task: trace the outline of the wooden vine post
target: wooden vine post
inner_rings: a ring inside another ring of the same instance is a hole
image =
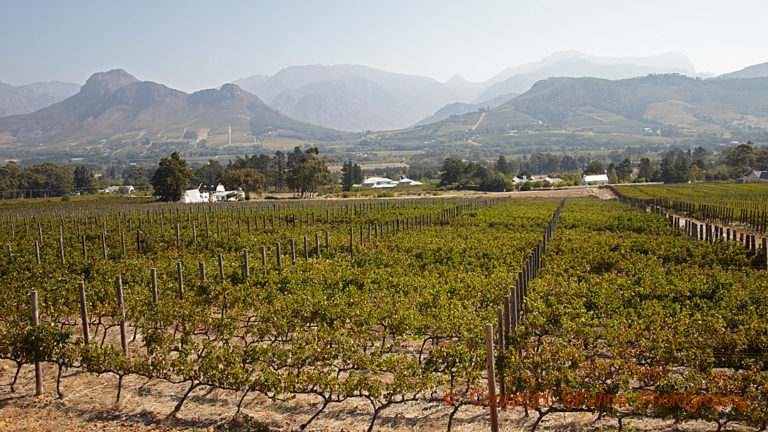
[[[350,258],[353,259],[354,257],[354,230],[353,226],[350,230],[349,246],[350,250]]]
[[[493,333],[493,324],[486,324],[485,330],[486,336],[487,373],[487,378],[490,402],[490,424],[492,432],[498,432],[498,415],[496,409],[496,394],[495,367]]]
[[[116,275],[116,288],[117,300],[119,309],[120,317],[120,321],[119,325],[120,327],[121,347],[124,354],[127,354],[127,343],[126,320],[126,313],[125,309],[123,291],[123,287],[121,275]]]
[[[247,280],[248,279],[250,274],[249,257],[248,249],[243,249],[243,275],[245,280]]]
[[[60,224],[59,229],[59,246],[60,258],[62,267],[66,266],[65,256],[64,254],[63,233],[63,228]]]
[[[158,303],[158,292],[157,273],[156,268],[150,268],[150,272],[152,287],[152,291],[153,303],[156,304]]]
[[[178,286],[179,300],[183,300],[184,288],[183,278],[182,263],[181,261],[177,261],[177,272]]]
[[[39,322],[38,295],[35,289],[31,294],[31,319],[33,327],[39,327]],[[35,360],[35,395],[39,396],[43,394],[42,367],[41,361]]]
[[[87,307],[85,289],[84,282],[80,280],[79,284],[79,292],[81,311],[81,316],[82,328],[84,340],[86,344],[90,341],[89,326]]]
[[[266,277],[267,273],[267,263],[266,250],[265,246],[261,246],[260,250],[261,250],[262,261],[263,273]]]

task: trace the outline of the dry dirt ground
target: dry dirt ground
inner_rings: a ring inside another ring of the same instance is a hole
[[[14,393],[8,387],[16,368],[13,363],[3,360],[0,364],[0,431],[112,431],[117,432],[140,431],[293,431],[310,418],[320,406],[317,398],[303,396],[285,402],[274,402],[261,395],[249,395],[244,402],[241,416],[233,420],[240,394],[222,390],[196,389],[175,418],[166,418],[187,387],[131,376],[124,380],[120,406],[115,405],[117,378],[109,373],[99,376],[79,371],[66,371],[62,383],[63,398],[59,399],[55,392],[55,366],[44,365],[44,396],[34,397],[34,373],[32,365],[23,368]],[[373,429],[377,431],[445,431],[452,407],[444,403],[416,402],[398,405],[382,411]],[[373,413],[369,403],[361,399],[353,399],[342,403],[330,405],[306,430],[311,431],[366,431]],[[536,430],[543,431],[591,431],[616,429],[618,425],[614,418],[598,419],[595,413],[558,414],[547,415]],[[488,409],[469,405],[460,408],[454,419],[452,431],[469,432],[490,431]],[[645,420],[631,424],[639,431],[715,431],[716,424],[699,422],[675,425],[670,421]],[[500,431],[529,431],[537,415],[526,418],[522,409],[500,413]],[[725,427],[730,431],[751,430],[735,427]]]
[[[440,192],[440,195],[435,196],[429,191],[406,191],[395,197],[380,198],[363,196],[356,198],[322,197],[317,197],[309,200],[331,200],[350,201],[356,199],[385,199],[430,198],[428,197],[441,198],[464,197],[462,198],[485,197],[491,198],[508,196],[515,197],[573,197],[596,196],[602,199],[611,199],[616,197],[610,189],[589,187],[572,188],[549,190],[540,190],[505,192],[454,191]],[[276,198],[289,199],[294,195],[290,193],[270,193],[269,195]]]

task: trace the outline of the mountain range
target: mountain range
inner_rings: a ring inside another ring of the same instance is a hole
[[[561,77],[540,79],[520,94],[504,93],[477,103],[493,89],[509,89],[536,74],[600,72],[606,75],[633,73],[627,59],[582,58],[567,53],[503,72],[480,86],[457,76],[444,83],[421,77],[391,73],[360,66],[318,66],[289,68],[273,76],[256,76],[217,88],[188,93],[158,83],[139,80],[121,69],[93,74],[75,95],[31,113],[0,117],[0,152],[6,157],[55,154],[95,157],[114,155],[148,159],[172,146],[194,150],[198,156],[240,154],[313,143],[336,146],[334,151],[351,152],[355,146],[377,145],[386,150],[421,150],[436,137],[451,137],[446,143],[469,140],[474,147],[488,137],[541,132],[642,135],[715,133],[721,134],[735,128],[768,127],[768,63],[712,78],[690,77],[696,74],[658,73],[633,78]],[[683,56],[656,56],[634,69],[676,65],[690,73]],[[343,129],[363,130],[372,123],[384,125],[387,134],[350,134]],[[438,107],[431,115],[420,117],[430,104]],[[262,98],[244,89],[241,85],[263,94]],[[456,97],[470,98],[471,102],[454,102]],[[380,141],[369,141],[369,137],[378,135]],[[357,125],[346,129],[342,123]],[[321,124],[337,124],[332,129]],[[271,107],[262,100],[270,98]]]
[[[459,94],[434,79],[410,75],[387,72],[363,66],[345,65],[310,65],[289,67],[268,78],[261,76],[233,81],[245,89],[257,95],[274,108],[294,118],[335,129],[350,131],[397,129],[410,125],[432,113],[441,106],[458,100]]]
[[[234,81],[244,89],[257,95],[269,105],[287,115],[308,122],[339,130],[353,131],[398,129],[476,110],[480,106],[486,106],[497,98],[526,92],[537,81],[551,77],[590,77],[618,79],[642,76],[652,73],[679,73],[697,77],[692,64],[682,53],[670,53],[649,57],[625,58],[591,57],[573,50],[548,56],[539,62],[526,64],[505,70],[485,82],[473,83],[457,75],[444,83],[428,78],[382,71],[363,66],[343,65],[314,65],[289,67],[272,76],[258,75]]]
[[[105,142],[144,142],[148,145],[153,140],[189,140],[193,143],[217,135],[220,141],[229,136],[229,127],[237,141],[254,143],[260,136],[268,135],[300,138],[325,136],[338,137],[337,132],[291,119],[264,104],[258,97],[243,90],[234,84],[225,84],[219,89],[208,89],[189,94],[157,83],[139,80],[121,69],[93,74],[76,94],[62,101],[30,114],[16,115],[0,118],[0,147],[42,151],[64,150],[77,151],[87,147],[102,147]]]
[[[473,130],[479,135],[499,135],[516,134],[522,131],[555,131],[609,134],[658,134],[662,130],[675,130],[679,133],[723,132],[731,128],[757,127],[768,128],[768,76],[744,79],[700,79],[677,74],[660,74],[636,78],[617,80],[593,78],[551,78],[537,82],[529,91],[489,111],[479,121],[476,113],[453,117],[442,122],[441,130],[453,130],[447,126],[450,122],[459,125],[474,124]]]

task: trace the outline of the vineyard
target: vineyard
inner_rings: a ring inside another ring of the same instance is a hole
[[[640,202],[646,205],[660,206],[677,213],[681,213],[700,220],[727,224],[738,223],[761,233],[766,233],[768,226],[768,184],[672,184],[670,185],[636,186],[627,186],[613,187],[612,190],[621,198],[628,201]]]
[[[151,417],[191,421],[205,400],[215,405],[219,423],[242,415],[272,430],[363,430],[507,430],[549,428],[586,416],[597,426],[621,429],[631,422],[704,423],[704,430],[719,430],[733,423],[749,430],[766,429],[768,413],[768,299],[765,248],[751,249],[731,240],[701,241],[672,226],[668,218],[613,201],[590,199],[436,199],[184,206],[151,204],[8,210],[0,219],[0,241],[6,252],[0,266],[0,345],[2,397],[52,394],[60,400],[76,400],[82,391],[72,383],[81,375],[109,377],[110,404],[127,411],[143,397],[166,401]],[[734,403],[689,405],[655,403],[646,395],[733,395]],[[278,407],[267,413],[255,403]]]

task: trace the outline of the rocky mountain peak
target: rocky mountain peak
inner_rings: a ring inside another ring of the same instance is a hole
[[[87,94],[102,95],[108,94],[122,87],[139,81],[135,77],[121,69],[114,69],[109,71],[96,73],[91,76],[86,82],[81,89],[81,93]]]

